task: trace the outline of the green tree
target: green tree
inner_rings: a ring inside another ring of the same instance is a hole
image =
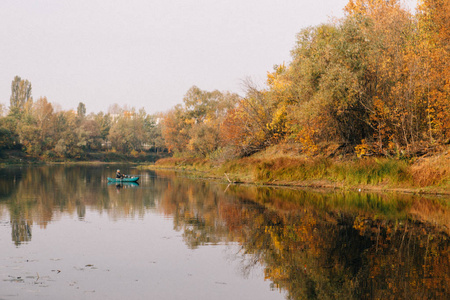
[[[25,110],[25,106],[31,102],[32,102],[32,88],[31,83],[27,80],[22,80],[20,76],[15,76],[12,82],[11,87],[10,105],[9,109],[11,115],[17,116],[21,114]]]
[[[0,148],[5,149],[9,149],[14,148],[18,146],[20,146],[19,141],[19,137],[16,130],[16,121],[12,116],[8,115],[8,116],[0,118]]]
[[[296,126],[295,130],[300,140],[334,141],[340,143],[358,144],[362,138],[370,134],[370,128],[368,122],[368,114],[364,104],[368,92],[364,90],[363,81],[371,75],[367,70],[367,63],[368,49],[366,32],[360,29],[360,24],[366,24],[365,18],[347,18],[340,26],[330,25],[324,25],[303,30],[298,36],[297,46],[293,51],[293,61],[289,70],[294,92],[292,108],[290,112],[291,123]]]
[[[82,153],[83,142],[80,143],[79,136],[79,132],[75,131],[78,129],[78,119],[76,114],[72,111],[60,111],[55,117],[56,128],[58,128],[58,134],[55,140],[57,140],[55,147],[55,150],[57,154],[63,157],[73,158],[77,158],[81,157]]]
[[[9,130],[6,128],[2,126],[0,126],[0,150],[5,149],[9,149],[13,148],[16,140],[14,133],[13,133]]]
[[[86,107],[84,103],[82,102],[81,101],[78,105],[77,110],[77,114],[80,119],[84,119],[86,115]]]

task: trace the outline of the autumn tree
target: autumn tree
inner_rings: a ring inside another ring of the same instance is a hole
[[[450,5],[449,1],[443,0],[423,0],[419,2],[417,18],[418,18],[417,41],[415,49],[416,59],[418,63],[420,71],[416,75],[414,79],[417,81],[415,94],[417,101],[420,101],[425,109],[425,115],[427,132],[426,137],[430,144],[446,142],[450,141],[450,29]]]
[[[371,78],[365,85],[373,86],[371,101],[366,103],[366,107],[370,112],[371,124],[375,130],[373,137],[379,153],[389,153],[401,151],[410,154],[418,153],[425,148],[444,142],[448,140],[449,100],[448,84],[449,80],[448,68],[448,32],[449,18],[448,1],[440,1],[436,0],[422,1],[419,6],[418,14],[414,17],[402,7],[400,1],[360,0],[349,2],[346,8],[348,14],[347,19],[362,16],[371,22],[365,30],[369,30],[371,50],[368,59]]]
[[[235,155],[242,156],[247,156],[265,148],[270,144],[271,138],[270,133],[272,129],[268,126],[271,122],[274,109],[270,102],[267,100],[265,91],[258,88],[255,83],[250,80],[246,80],[244,84],[246,91],[245,97],[239,101],[237,107],[230,111],[224,121],[221,131],[221,140],[234,147]]]
[[[236,94],[232,94],[228,92],[223,93],[216,90],[211,92],[203,91],[194,85],[186,94],[183,100],[186,113],[185,117],[187,123],[192,122],[192,127],[189,133],[190,139],[187,146],[190,151],[205,156],[219,148],[220,144],[219,135],[221,123],[228,111],[234,107],[238,97]]]
[[[219,136],[223,120],[229,111],[234,108],[239,98],[238,95],[227,92],[211,91],[204,91],[194,85],[187,91],[183,100],[183,105],[178,105],[164,115],[162,119],[162,134],[167,146],[169,150],[179,152],[189,152],[190,154],[206,156],[221,147]]]
[[[106,143],[112,123],[112,118],[110,114],[109,113],[99,112],[92,117],[95,122],[96,122],[100,132],[100,136],[104,143]]]
[[[189,131],[192,125],[190,122],[186,122],[184,115],[184,111],[182,105],[177,105],[171,109],[163,115],[161,122],[162,128],[162,134],[164,138],[167,147],[170,152],[182,152],[186,147],[189,141]]]
[[[17,123],[17,132],[19,136],[21,144],[24,146],[27,153],[38,156],[47,150],[50,150],[54,145],[54,129],[52,120],[53,116],[53,107],[47,100],[45,97],[41,97],[36,102],[32,103],[32,106],[24,112],[23,112],[21,117]]]
[[[149,142],[149,132],[154,125],[149,116],[144,112],[146,111],[142,109],[137,112],[133,109],[130,111],[125,111],[114,120],[108,135],[108,139],[111,143],[113,148],[124,153],[127,153],[131,151],[141,151],[144,149],[144,145]]]
[[[99,125],[92,116],[90,118],[86,118],[82,119],[81,123],[76,130],[79,140],[78,144],[82,147],[84,151],[101,150],[102,138],[101,133],[101,129]]]
[[[369,143],[371,150],[377,154],[389,155],[401,153],[410,154],[419,153],[421,149],[448,141],[449,108],[448,27],[448,5],[446,1],[435,0],[423,1],[416,18],[403,8],[400,1],[368,0],[349,1],[346,10],[346,17],[333,24],[326,24],[304,29],[299,33],[296,46],[292,52],[293,61],[290,65],[273,73],[269,73],[265,104],[272,103],[274,112],[272,116],[280,116],[278,122],[271,121],[270,125],[276,124],[307,149],[314,149],[315,144],[322,142],[333,142],[355,146],[360,143]]]

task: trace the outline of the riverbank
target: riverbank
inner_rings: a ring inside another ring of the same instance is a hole
[[[450,195],[450,150],[410,159],[377,158],[371,157],[362,158],[350,157],[309,157],[282,151],[278,149],[269,149],[250,157],[220,162],[204,158],[164,158],[156,161],[154,165],[145,166],[150,169],[171,169],[189,172],[195,176],[220,179],[230,183],[248,183],[281,186],[290,186],[375,191],[396,191],[408,193]]]
[[[0,166],[19,165],[29,165],[53,163],[135,163],[133,164],[151,163],[168,156],[168,153],[164,152],[160,153],[148,152],[142,152],[135,155],[128,154],[124,154],[117,152],[108,151],[100,152],[89,152],[81,154],[79,157],[70,158],[50,157],[35,157],[18,150],[0,150]]]

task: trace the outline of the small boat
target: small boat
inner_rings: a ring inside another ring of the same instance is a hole
[[[117,178],[113,178],[107,177],[108,182],[136,182],[140,179],[139,178],[138,176],[133,176],[131,177]]]

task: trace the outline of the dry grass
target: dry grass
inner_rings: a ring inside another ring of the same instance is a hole
[[[440,154],[424,158],[419,159],[410,167],[410,171],[414,181],[415,185],[420,187],[431,186],[450,186],[450,151],[448,150]]]
[[[188,167],[197,165],[202,164],[208,162],[208,160],[200,158],[181,158],[171,157],[169,158],[164,158],[159,160],[155,162],[155,166],[171,168],[169,167]]]

